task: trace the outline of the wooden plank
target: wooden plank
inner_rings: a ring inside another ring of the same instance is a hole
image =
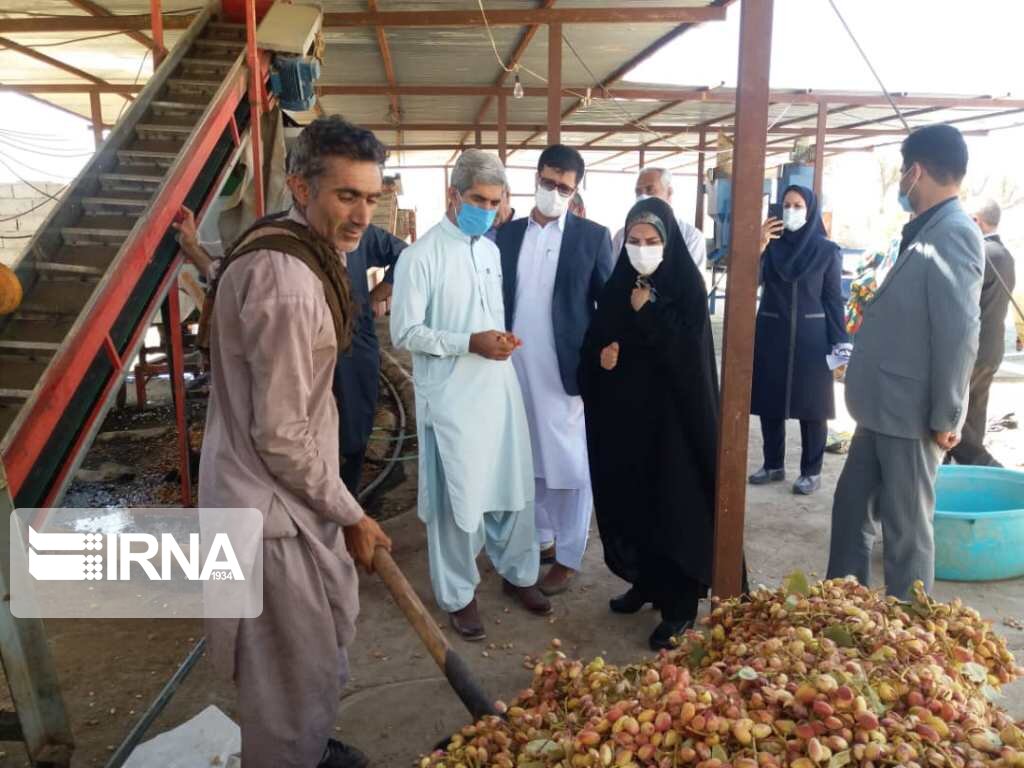
[[[738,595],[742,589],[743,555],[749,426],[758,267],[760,256],[761,204],[765,163],[765,142],[770,94],[769,81],[774,0],[743,0],[740,31],[734,171],[732,175],[732,204],[733,216],[729,260],[729,284],[725,306],[724,337],[722,353],[722,384],[716,488],[715,539],[713,570],[713,594],[725,597]]]

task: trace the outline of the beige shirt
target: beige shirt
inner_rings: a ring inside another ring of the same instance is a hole
[[[358,579],[339,527],[354,524],[364,516],[361,508],[339,478],[338,410],[331,388],[338,352],[333,323],[320,280],[297,258],[277,251],[256,251],[229,267],[221,278],[214,306],[211,336],[211,387],[199,480],[199,505],[219,508],[252,507],[264,512],[264,539],[303,537],[316,554],[324,584],[309,584],[311,590],[327,589],[328,609],[335,614],[339,642],[344,646],[352,640],[358,607]],[[289,217],[304,224],[303,216],[293,209]]]

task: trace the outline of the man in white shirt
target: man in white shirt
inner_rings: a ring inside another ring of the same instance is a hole
[[[538,587],[545,595],[563,593],[582,564],[593,507],[583,410],[577,378],[582,343],[602,289],[614,266],[609,230],[569,211],[586,169],[581,153],[564,145],[552,145],[541,154],[536,178],[535,205],[528,218],[512,221],[500,230],[496,241],[501,253],[506,327],[525,343],[513,359],[523,394],[533,447],[537,533],[553,564]]]
[[[672,177],[669,170],[658,167],[645,167],[638,175],[635,188],[637,201],[650,197],[655,197],[663,200],[671,205],[673,194]],[[703,233],[688,221],[677,215],[677,221],[689,253],[699,270],[703,271],[706,263],[706,241]],[[624,241],[624,230],[620,229],[615,236],[613,243],[613,250],[616,257],[620,254]]]

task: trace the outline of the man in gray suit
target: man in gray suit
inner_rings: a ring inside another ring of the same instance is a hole
[[[950,456],[957,464],[1002,466],[984,447],[987,425],[987,409],[991,384],[1002,362],[1005,349],[1005,325],[1010,296],[1015,286],[1015,267],[1013,257],[1003,243],[997,231],[1001,216],[1000,206],[993,200],[985,200],[975,205],[973,217],[984,237],[985,269],[980,301],[981,319],[978,354],[970,381],[969,404],[961,442],[951,451]]]
[[[914,131],[902,144],[903,172],[899,186],[901,206],[916,215],[903,231],[899,257],[866,307],[846,376],[846,398],[849,411],[858,424],[834,499],[828,578],[855,575],[863,584],[869,584],[871,554],[877,521],[881,521],[884,540],[884,575],[888,594],[906,598],[917,579],[930,590],[934,579],[933,521],[936,471],[944,453],[957,445],[966,413],[968,384],[979,344],[979,302],[984,262],[981,233],[959,203],[958,194],[967,166],[967,147],[958,129],[948,125],[932,125]]]

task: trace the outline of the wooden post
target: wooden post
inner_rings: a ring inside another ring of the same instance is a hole
[[[772,31],[773,0],[742,0],[738,74],[732,205],[733,214],[729,260],[729,283],[725,306],[720,425],[719,433],[713,576],[713,592],[723,597],[734,596],[741,592],[742,579],[748,443],[761,218],[761,203],[764,178]]]
[[[820,208],[823,185],[823,176],[825,157],[824,151],[825,147],[827,128],[828,105],[822,102],[818,108],[817,119],[815,153],[813,185],[813,192],[818,199]]]
[[[261,121],[263,88],[261,67],[256,42],[256,27],[255,0],[246,0],[247,63],[249,68],[250,82],[249,96],[250,100],[250,135],[253,169],[253,184],[255,195],[256,216],[261,219],[265,214],[265,205],[263,183]]]
[[[500,160],[504,165],[507,161],[508,144],[507,137],[508,116],[507,111],[507,97],[503,95],[498,97],[497,101],[498,105],[498,123],[497,127],[498,135],[498,151]]]
[[[696,228],[703,231],[705,215],[705,201],[704,180],[706,156],[704,150],[706,138],[706,129],[701,129],[699,133],[699,145],[697,169],[697,178],[696,201],[695,220],[694,224]]]
[[[102,104],[99,91],[90,91],[90,98],[92,128],[94,135],[94,146],[98,149],[103,140],[103,127]]]
[[[163,34],[163,24],[161,4],[161,0],[150,0],[150,10],[152,29],[153,41],[155,45],[153,52],[153,70],[156,71],[166,56],[167,51],[164,45]]]
[[[10,608],[11,528],[9,521],[15,507],[5,473],[4,462],[0,460],[0,587],[5,599],[0,602],[0,652],[10,697],[16,711],[16,720],[20,734],[5,735],[5,740],[23,741],[33,765],[65,766],[70,764],[74,742],[44,626],[41,619],[14,618]]]
[[[548,27],[548,67],[547,142],[549,146],[560,143],[562,72],[562,23],[550,23]]]
[[[475,146],[480,149],[483,146],[482,131],[478,126],[475,130]]]
[[[640,171],[644,170],[646,154],[645,149],[641,148],[638,154],[639,155],[638,160],[638,167]]]

